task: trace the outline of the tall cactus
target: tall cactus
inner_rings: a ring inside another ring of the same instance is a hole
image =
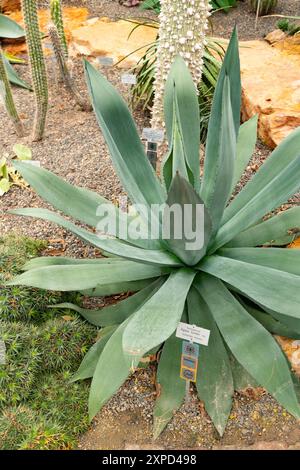
[[[50,5],[51,19],[57,30],[59,37],[62,49],[66,58],[68,57],[68,49],[67,42],[64,29],[62,10],[62,9],[60,0],[50,0]]]
[[[66,88],[70,94],[75,100],[81,108],[82,110],[91,112],[92,108],[90,104],[81,94],[77,88],[75,83],[69,71],[66,59],[63,52],[58,32],[56,27],[53,23],[48,26],[48,32],[52,43],[56,61],[60,70],[60,73],[66,87]]]
[[[34,0],[22,0],[22,10],[24,19],[27,45],[28,46],[29,58],[31,69],[32,78],[36,101],[36,108],[34,126],[32,136],[32,140],[41,140],[43,136],[45,127],[48,105],[48,89],[46,67],[43,54],[41,38],[38,21],[37,8],[37,2]]]
[[[24,133],[23,126],[14,103],[12,92],[8,77],[6,71],[2,50],[0,45],[0,94],[3,98],[7,113],[14,125],[18,137],[23,137]]]
[[[250,4],[253,11],[257,13],[257,16],[260,16],[267,15],[273,11],[276,7],[278,3],[278,0],[250,0]]]
[[[206,43],[205,37],[208,26],[208,18],[210,15],[210,0],[161,0],[161,6],[158,49],[157,52],[156,73],[154,87],[155,94],[152,115],[152,127],[158,128],[162,126],[163,122],[163,91],[170,67],[175,58],[179,54],[184,58],[192,74],[195,85],[196,86],[200,83],[202,72],[204,47]]]

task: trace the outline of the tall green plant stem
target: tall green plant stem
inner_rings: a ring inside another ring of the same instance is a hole
[[[61,47],[66,58],[68,57],[68,49],[67,42],[64,29],[63,18],[62,12],[61,1],[59,0],[50,0],[50,5],[51,19],[57,30],[60,42]]]
[[[37,141],[42,139],[43,137],[46,121],[48,105],[48,89],[46,67],[43,54],[40,31],[39,28],[37,10],[37,4],[35,0],[22,0],[22,10],[24,19],[27,45],[28,46],[29,58],[31,69],[32,78],[36,101],[36,107],[34,125],[32,135],[32,140]]]
[[[0,45],[0,94],[3,98],[3,101],[5,105],[7,113],[14,125],[18,137],[22,137],[24,135],[24,131],[23,126],[14,103],[11,87],[8,78],[5,67],[2,49]]]
[[[63,81],[67,89],[70,94],[75,100],[82,110],[87,111],[91,111],[92,107],[88,101],[84,99],[77,88],[71,75],[69,71],[68,67],[62,47],[58,31],[54,24],[50,24],[48,27],[48,32],[52,43],[55,56],[60,72]]]

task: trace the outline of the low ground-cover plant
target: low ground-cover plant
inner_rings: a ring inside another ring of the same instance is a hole
[[[174,334],[178,323],[182,321],[211,330],[208,346],[200,346],[200,358],[196,385],[198,394],[219,433],[223,434],[231,408],[237,374],[242,377],[244,370],[294,416],[300,419],[300,409],[294,386],[294,378],[287,360],[271,333],[298,338],[300,331],[300,251],[281,248],[293,238],[291,229],[299,226],[300,206],[265,220],[264,216],[288,200],[299,188],[300,164],[300,129],[296,130],[274,150],[272,154],[237,196],[232,200],[231,195],[252,154],[256,139],[256,117],[240,126],[240,110],[241,90],[237,34],[233,33],[219,77],[213,101],[205,153],[203,177],[200,178],[199,152],[200,136],[198,99],[193,81],[183,61],[178,57],[170,72],[165,91],[165,118],[169,149],[162,166],[160,179],[154,172],[146,156],[136,128],[125,102],[106,79],[86,61],[85,68],[90,93],[97,118],[109,148],[116,171],[136,209],[129,216],[97,194],[71,185],[47,170],[17,163],[16,168],[38,193],[60,211],[97,229],[97,233],[86,230],[50,210],[33,208],[14,210],[15,214],[47,219],[69,230],[87,242],[114,256],[110,258],[74,260],[66,258],[37,258],[26,265],[24,273],[9,282],[13,285],[23,285],[52,290],[83,291],[88,295],[108,295],[128,291],[137,292],[117,304],[93,311],[66,304],[62,306],[76,310],[94,325],[103,327],[100,338],[86,355],[74,379],[92,378],[88,412],[91,419],[136,368],[141,358],[150,351],[161,349],[157,377],[161,387],[154,411],[155,436],[160,433],[185,398],[185,384],[179,375],[182,341]],[[183,212],[187,204],[195,213],[200,206],[203,212],[187,220],[194,226],[203,220],[195,233],[202,236],[202,244],[190,247],[188,234],[182,233],[178,238],[174,227],[169,227],[165,216],[174,204]],[[155,236],[147,231],[149,213],[153,221]],[[240,366],[237,372],[230,358],[229,350]],[[161,217],[154,209],[161,204],[165,210]],[[122,229],[112,229],[116,220]],[[124,227],[130,231],[124,234]]]

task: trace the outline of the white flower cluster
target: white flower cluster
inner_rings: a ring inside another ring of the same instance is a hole
[[[172,63],[178,54],[183,57],[192,74],[195,85],[197,86],[201,79],[204,47],[206,43],[205,37],[211,8],[209,0],[161,0],[161,6],[159,36],[159,40],[157,53],[156,72],[154,87],[155,95],[152,117],[152,127],[158,128],[163,126],[163,95],[165,83]]]

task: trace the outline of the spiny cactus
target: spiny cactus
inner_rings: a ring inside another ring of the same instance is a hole
[[[4,405],[14,405],[26,399],[30,393],[32,387],[37,373],[41,364],[41,358],[38,347],[37,336],[37,329],[33,326],[26,326],[20,323],[11,323],[0,321],[0,340],[5,343],[6,351],[5,363],[0,365],[0,408]]]
[[[24,19],[27,45],[28,47],[32,78],[36,101],[36,108],[34,126],[32,136],[32,140],[36,141],[42,139],[45,127],[48,104],[48,91],[46,67],[43,54],[37,11],[37,2],[34,0],[22,0],[22,10]]]
[[[62,46],[57,28],[53,23],[48,26],[48,31],[52,44],[56,60],[59,67],[60,73],[63,81],[66,87],[70,94],[75,100],[83,111],[91,111],[92,108],[89,102],[82,96],[77,88],[71,75],[69,71],[68,65],[63,51]]]
[[[60,0],[50,0],[50,5],[51,19],[57,30],[60,42],[61,48],[66,58],[68,57],[68,48],[64,28],[62,10],[61,4]]]
[[[10,84],[8,78],[5,67],[2,50],[0,45],[0,95],[3,99],[8,115],[13,123],[18,137],[22,137],[24,135],[24,131],[23,126],[14,103],[13,97]]]
[[[258,16],[266,15],[268,14],[276,8],[278,1],[279,0],[250,0],[251,8],[252,6],[253,11],[257,13]]]
[[[178,54],[183,57],[191,72],[196,87],[201,79],[203,63],[202,58],[206,42],[205,38],[211,6],[209,0],[195,0],[191,1],[175,0],[161,0],[161,6],[159,36],[159,40],[157,53],[156,76],[154,86],[155,95],[152,116],[152,127],[157,128],[163,126],[163,92],[165,84],[171,65]]]
[[[76,316],[69,321],[59,318],[47,321],[40,330],[38,339],[42,353],[42,359],[44,370],[51,371],[70,370],[74,371],[79,365],[83,357],[89,348],[93,343],[97,334],[96,329],[89,324],[84,322]]]

